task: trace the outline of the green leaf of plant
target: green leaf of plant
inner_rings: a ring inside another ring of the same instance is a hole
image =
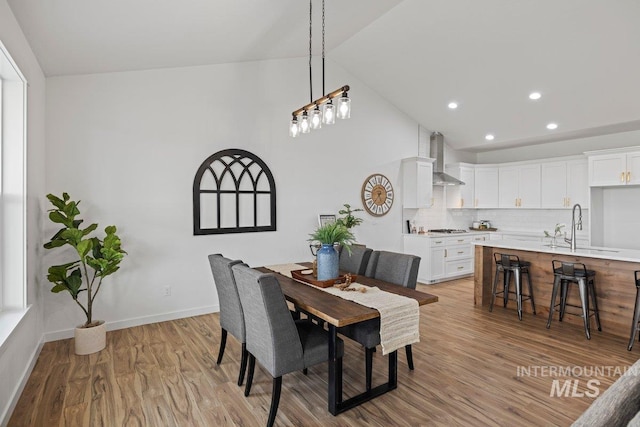
[[[98,225],[99,224],[94,223],[92,224],[83,230],[82,231],[84,236],[88,235],[88,234],[97,229]]]
[[[58,211],[53,211],[49,213],[49,218],[52,222],[57,223],[65,224],[65,225],[69,222],[67,217]]]
[[[92,248],[92,240],[90,239],[87,239],[80,241],[77,246],[76,249],[80,257],[80,258],[84,258],[89,252]]]

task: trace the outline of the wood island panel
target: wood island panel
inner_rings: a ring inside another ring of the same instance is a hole
[[[531,262],[530,271],[533,287],[537,316],[548,317],[550,306],[553,281],[552,264],[553,259],[569,262],[580,262],[585,264],[588,269],[596,271],[595,286],[600,317],[603,333],[629,338],[631,330],[636,293],[634,270],[640,270],[640,263],[588,257],[575,256],[567,254],[555,254],[524,250],[507,249],[476,245],[475,249],[474,304],[488,307],[491,300],[491,294],[495,270],[494,253],[507,253],[519,256],[521,260]],[[579,305],[578,287],[574,285],[569,287],[568,303]],[[583,326],[583,319],[578,316],[565,315],[562,321]],[[524,313],[532,313],[530,301],[523,301],[523,309]],[[515,301],[509,301],[507,308],[514,310],[514,316],[517,321],[515,311],[516,305]],[[599,333],[592,317],[591,330],[592,336]],[[558,319],[558,313],[556,308],[551,326],[552,331]],[[496,300],[495,307],[502,308],[501,294]],[[523,292],[528,293],[527,280],[523,277]],[[567,311],[577,312],[581,309],[567,307]],[[513,280],[510,289],[514,290]],[[558,294],[556,304],[560,299]]]

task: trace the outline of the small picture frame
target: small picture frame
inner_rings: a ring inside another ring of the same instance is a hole
[[[318,217],[318,222],[320,227],[321,227],[329,223],[332,223],[336,221],[336,215],[334,214],[319,214]]]

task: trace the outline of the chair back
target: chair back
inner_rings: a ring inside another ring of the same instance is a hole
[[[208,256],[218,296],[220,311],[220,326],[235,337],[242,343],[245,343],[245,337],[246,333],[243,311],[235,280],[231,270],[232,266],[242,262],[239,260],[231,260],[224,257],[220,254],[213,254]]]
[[[562,276],[563,279],[570,279],[579,276],[587,277],[589,274],[585,264],[581,263],[577,263],[567,262],[559,260],[552,260],[552,267],[555,274]]]
[[[232,268],[238,288],[246,322],[246,348],[274,378],[296,370],[304,369],[303,352],[302,346],[298,332],[277,279],[274,275],[262,273],[239,263]]]
[[[351,255],[348,250],[343,248],[340,252],[339,265],[339,270],[359,275],[365,275],[367,266],[372,252],[372,249],[360,246],[351,246]]]
[[[494,253],[494,258],[496,265],[502,266],[503,268],[520,267],[520,261],[518,256],[509,254],[498,253]]]
[[[414,289],[416,288],[419,265],[421,258],[413,255],[384,251],[373,251],[367,265],[366,276],[409,288]]]

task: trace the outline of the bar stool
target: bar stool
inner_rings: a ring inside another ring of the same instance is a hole
[[[639,329],[640,315],[640,270],[635,272],[635,282],[637,291],[636,294],[636,300],[634,309],[633,322],[631,331],[631,335],[628,347],[628,350],[631,352],[635,337],[637,334]]]
[[[599,331],[602,331],[600,322],[594,283],[595,271],[587,269],[584,263],[574,263],[557,260],[552,260],[552,267],[554,274],[554,280],[551,299],[547,329],[549,329],[551,324],[555,307],[559,307],[559,320],[562,321],[565,311],[567,305],[582,309],[581,317],[583,317],[586,338],[591,339],[590,328],[590,320],[591,316],[595,316],[597,326]],[[570,304],[567,303],[568,283],[578,283],[581,306]],[[561,299],[559,304],[555,304],[557,294],[560,287]],[[589,308],[589,296],[593,303],[593,308]]]
[[[523,295],[525,300],[530,300],[532,306],[533,314],[536,314],[531,278],[529,270],[530,263],[526,261],[521,261],[518,256],[514,255],[498,253],[494,253],[494,258],[496,266],[496,272],[493,285],[492,296],[489,311],[492,312],[495,299],[498,294],[502,294],[503,298],[504,308],[507,304],[509,295],[511,293],[516,295],[518,318],[522,321],[522,307]],[[525,273],[528,279],[529,294],[522,294],[522,275]],[[503,290],[497,293],[497,286],[500,272],[503,272]],[[509,292],[510,278],[513,273],[515,284],[515,292]]]

